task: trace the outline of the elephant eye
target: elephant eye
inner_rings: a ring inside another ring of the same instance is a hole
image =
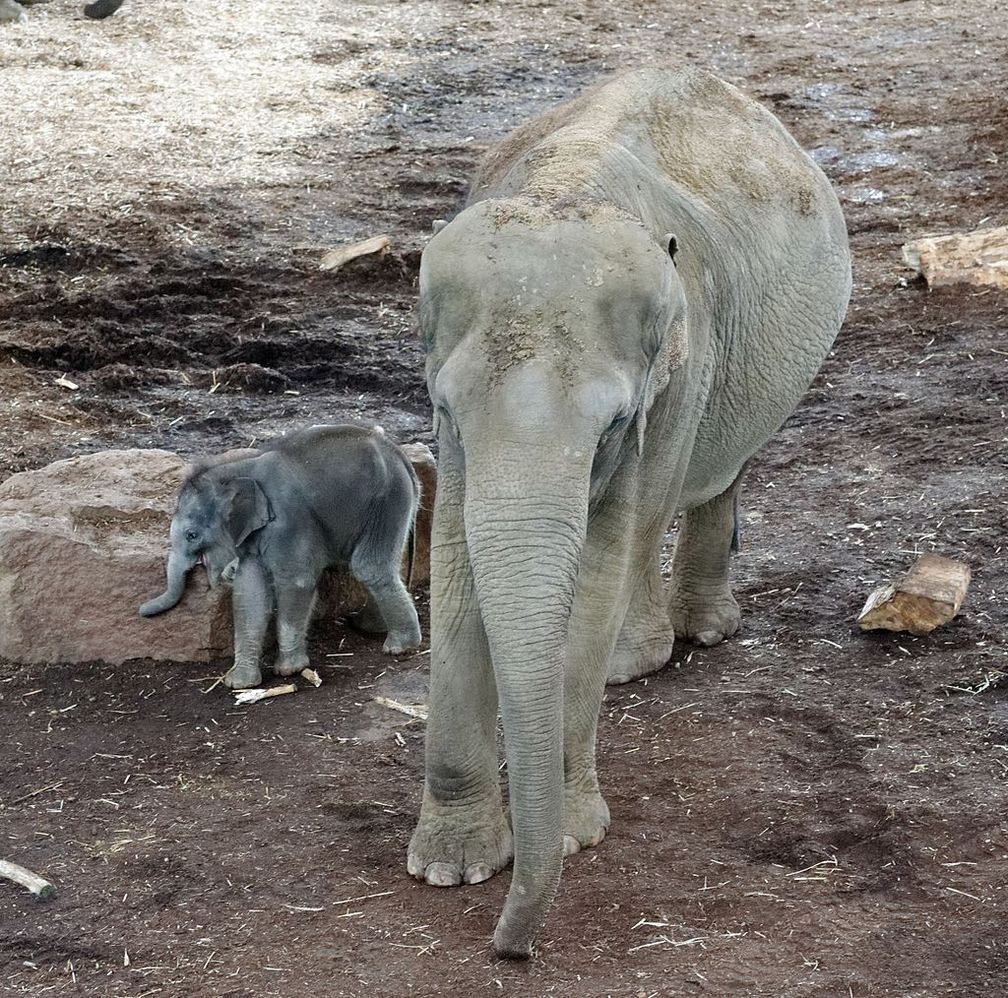
[[[194,531],[190,529],[185,532],[185,537],[187,541],[192,542],[198,539],[198,534]]]

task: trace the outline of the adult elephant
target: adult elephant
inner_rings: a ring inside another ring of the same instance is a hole
[[[646,70],[618,77],[521,127],[488,154],[473,185],[468,206],[429,242],[421,260],[419,313],[440,450],[433,542],[431,687],[424,800],[407,861],[412,874],[438,886],[486,880],[514,857],[513,881],[493,940],[500,956],[527,957],[554,896],[564,855],[602,841],[610,821],[594,764],[597,715],[607,676],[626,681],[667,663],[675,634],[708,645],[734,633],[740,616],[727,579],[737,493],[745,463],[791,413],[835,338],[846,309],[851,280],[845,224],[827,179],[769,112],[707,72]],[[659,557],[668,524],[682,511],[670,596],[663,592]],[[502,812],[495,734],[498,704],[503,717],[512,827]]]

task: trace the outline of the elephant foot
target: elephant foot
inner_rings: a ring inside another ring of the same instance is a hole
[[[434,886],[446,887],[483,882],[508,865],[513,857],[512,832],[499,805],[478,807],[457,806],[439,807],[425,802],[419,821],[409,844],[407,862],[408,872],[417,879]]]
[[[231,689],[244,689],[256,687],[261,684],[262,678],[260,669],[256,666],[241,665],[235,664],[225,675],[222,681],[224,685]]]
[[[563,814],[564,844],[564,856],[570,856],[586,848],[596,846],[602,842],[605,837],[610,824],[610,814],[608,806],[598,790],[586,791],[569,786],[565,787]]]
[[[419,627],[414,631],[398,634],[389,633],[383,645],[383,653],[390,655],[399,655],[418,650],[423,640],[422,639]]]
[[[672,601],[670,612],[676,635],[700,646],[712,646],[735,634],[739,629],[741,617],[739,607],[730,590],[725,589],[713,596],[695,597],[689,594],[677,594]]]
[[[285,677],[298,674],[303,670],[310,667],[309,657],[305,652],[298,655],[291,655],[276,661],[272,667],[275,674]]]
[[[674,643],[674,632],[670,629],[664,632],[635,639],[627,639],[621,634],[611,658],[606,681],[607,685],[619,685],[635,681],[661,670],[670,660]]]

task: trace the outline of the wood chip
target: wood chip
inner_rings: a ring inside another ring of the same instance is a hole
[[[371,238],[336,248],[325,253],[320,262],[320,269],[324,271],[335,271],[348,262],[359,257],[373,254],[386,255],[390,248],[390,238],[386,235],[379,235]]]
[[[926,237],[904,245],[902,251],[904,262],[919,272],[931,287],[961,283],[995,287],[1008,290],[1008,225],[937,237]]]
[[[877,588],[869,597],[857,620],[861,630],[885,629],[892,631],[906,631],[915,635],[924,635],[952,619],[960,609],[971,579],[971,569],[962,562],[936,555],[929,554],[921,557],[914,563],[904,577],[895,583]]]
[[[270,688],[259,688],[233,691],[236,699],[236,705],[244,705],[258,702],[262,700],[297,692],[296,684],[287,685]]]
[[[300,675],[307,681],[317,688],[322,685],[322,680],[319,674],[314,669],[306,668],[301,671]]]

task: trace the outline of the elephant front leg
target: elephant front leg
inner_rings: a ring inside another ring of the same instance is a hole
[[[619,537],[621,526],[599,517],[589,532],[583,551],[577,591],[571,615],[564,695],[564,854],[569,855],[598,844],[604,839],[610,824],[610,811],[600,791],[596,766],[596,740],[598,716],[621,625],[626,613],[629,589],[629,549]]]
[[[502,809],[497,743],[497,694],[490,654],[473,586],[471,569],[464,541],[438,544],[436,540],[432,555],[430,694],[426,744],[426,774],[420,816],[408,849],[408,872],[436,887],[482,882],[509,864],[513,856],[512,834]]]
[[[235,656],[233,665],[223,679],[225,685],[233,689],[256,687],[261,681],[260,661],[263,643],[272,607],[270,588],[262,566],[254,557],[240,560],[235,574],[232,597],[233,611]]]
[[[306,645],[307,633],[315,600],[315,585],[311,583],[282,582],[277,579],[277,655],[273,668],[274,673],[283,676],[295,675],[310,666]]]
[[[673,563],[673,582],[669,608],[676,635],[704,646],[713,645],[733,635],[740,626],[740,611],[729,584],[729,570],[736,525],[737,500],[743,476],[741,471],[731,486],[720,495],[684,514],[680,523],[678,540]]]

